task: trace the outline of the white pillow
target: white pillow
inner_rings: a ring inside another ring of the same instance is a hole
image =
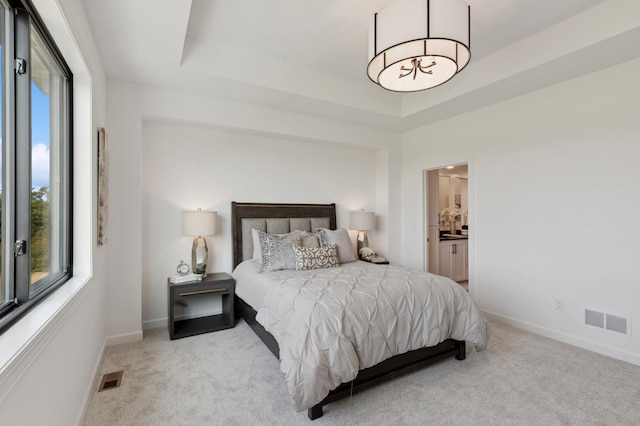
[[[332,230],[325,228],[319,228],[315,230],[318,236],[320,247],[327,247],[334,244],[337,248],[338,254],[338,259],[341,264],[346,263],[353,262],[358,260],[356,253],[348,233],[346,229],[342,228],[336,230]]]
[[[258,230],[254,228],[253,227],[251,231],[252,233],[253,257],[252,259],[257,262],[261,264],[261,258],[260,243],[258,234]]]

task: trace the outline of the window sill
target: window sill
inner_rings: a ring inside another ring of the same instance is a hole
[[[82,301],[87,294],[90,282],[89,277],[78,277],[74,276],[16,322],[0,336],[0,385],[0,389],[6,390],[0,396],[0,400],[4,399],[5,394],[45,346],[70,315]]]

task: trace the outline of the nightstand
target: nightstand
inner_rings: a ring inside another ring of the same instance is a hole
[[[388,265],[389,263],[389,261],[385,258],[377,256],[375,256],[370,259],[370,260],[361,259],[367,262],[375,264]]]
[[[225,273],[211,273],[201,280],[175,284],[168,281],[168,311],[169,335],[171,340],[175,339],[234,327],[235,323],[234,312],[234,298],[235,282],[232,277]],[[218,314],[178,320],[175,317],[175,305],[180,304],[184,306],[189,305],[189,298],[205,295],[222,297],[222,313]]]

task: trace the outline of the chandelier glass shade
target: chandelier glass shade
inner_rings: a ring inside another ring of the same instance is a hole
[[[464,68],[470,60],[470,7],[465,4],[463,0],[400,0],[391,4],[374,15],[369,37],[369,53],[368,76],[373,82],[390,91],[411,92],[423,90],[438,86],[448,81]]]

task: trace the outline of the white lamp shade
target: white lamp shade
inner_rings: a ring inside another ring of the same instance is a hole
[[[376,221],[374,212],[356,211],[352,211],[350,214],[350,223],[351,229],[360,230],[370,230],[375,229]]]
[[[466,66],[470,59],[470,10],[463,0],[398,0],[381,10],[374,16],[369,35],[369,56],[368,75],[372,81],[391,91],[408,92],[423,90],[440,85],[452,78]]]
[[[182,211],[182,234],[185,235],[195,236],[214,235],[216,232],[217,212],[213,211],[205,211],[200,210],[196,211]]]

